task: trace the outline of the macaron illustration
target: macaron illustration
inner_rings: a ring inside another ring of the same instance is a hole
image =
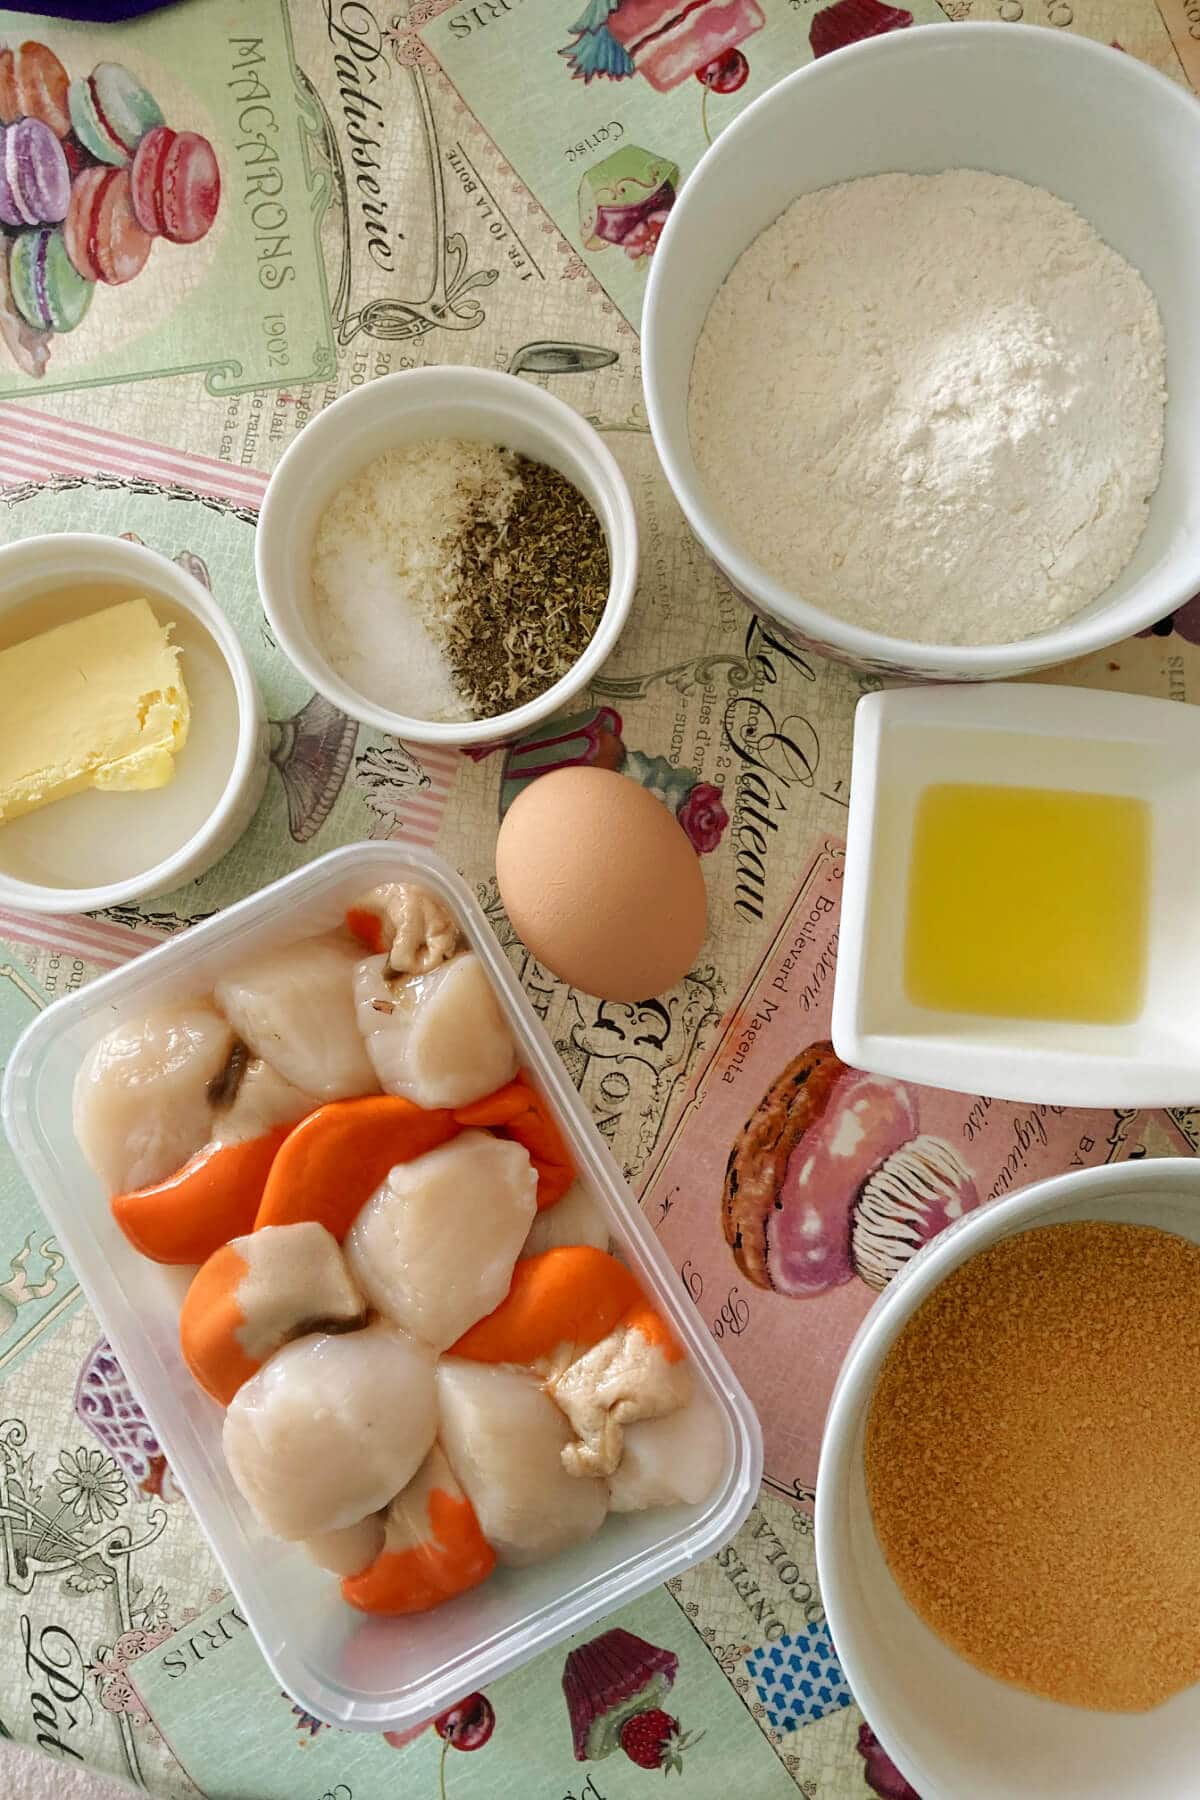
[[[20,372],[36,379],[46,373],[56,333],[72,331],[87,312],[97,283],[115,287],[129,282],[145,268],[156,236],[181,245],[195,244],[211,230],[220,206],[221,173],[212,143],[197,132],[168,128],[155,98],[130,70],[115,62],[98,62],[88,74],[73,80],[50,47],[32,39],[0,45],[0,340]]]
[[[163,123],[163,114],[150,92],[121,64],[104,62],[96,65],[91,74],[70,82],[68,101],[71,125],[83,146],[101,162],[120,167],[128,164],[142,139],[150,129]]]
[[[89,280],[117,286],[134,278],[146,264],[153,240],[138,221],[132,203],[129,171],[100,165],[83,170],[72,185],[64,229],[66,250],[77,271]]]
[[[972,1175],[949,1143],[920,1132],[915,1097],[906,1085],[849,1068],[837,1058],[830,1043],[818,1041],[790,1061],[770,1087],[736,1139],[728,1160],[722,1203],[723,1232],[740,1268],[757,1286],[797,1297],[814,1297],[857,1277],[879,1291],[940,1230],[980,1203]]]
[[[29,39],[16,46],[0,46],[0,123],[13,123],[25,117],[45,123],[60,140],[71,130],[71,123],[68,105],[69,76],[57,55],[43,43]]]
[[[87,311],[94,292],[94,284],[76,269],[68,256],[62,230],[55,227],[25,230],[13,241],[9,267],[9,281],[14,302],[24,319],[37,329],[67,332],[76,328]]]
[[[0,221],[14,227],[57,223],[65,217],[70,194],[70,172],[62,144],[49,126],[34,118],[24,118],[0,129]]]
[[[145,231],[179,244],[192,244],[205,236],[215,220],[220,200],[220,172],[212,144],[202,135],[188,131],[177,132],[162,124],[151,129],[139,144],[131,170],[132,200],[137,219]]]
[[[52,334],[44,328],[32,326],[19,310],[13,297],[10,280],[10,265],[12,248],[16,240],[12,236],[0,234],[0,337],[17,367],[25,374],[35,379],[44,375],[49,357],[49,346]]]

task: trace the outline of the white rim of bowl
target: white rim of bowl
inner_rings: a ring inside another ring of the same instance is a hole
[[[814,1509],[814,1541],[818,1584],[834,1649],[855,1698],[872,1729],[910,1784],[933,1800],[957,1800],[925,1764],[914,1761],[887,1695],[863,1669],[858,1657],[858,1631],[852,1644],[842,1631],[845,1615],[843,1569],[849,1564],[845,1549],[833,1548],[833,1535],[846,1513],[848,1481],[852,1465],[850,1442],[862,1410],[868,1405],[879,1373],[870,1374],[918,1308],[955,1270],[992,1245],[1029,1227],[1060,1202],[1152,1185],[1200,1193],[1200,1163],[1189,1157],[1176,1156],[1094,1166],[1049,1177],[968,1213],[928,1243],[884,1291],[865,1316],[842,1361],[824,1421]]]
[[[632,500],[622,470],[594,427],[568,403],[519,377],[502,372],[455,365],[439,365],[431,368],[392,372],[347,393],[315,415],[290,444],[273,472],[261,505],[256,536],[256,574],[262,608],[280,648],[317,691],[348,715],[381,731],[415,743],[452,748],[497,743],[516,738],[578,692],[612,652],[627,621],[638,581],[638,527]],[[442,394],[459,401],[485,389],[540,412],[580,462],[594,462],[601,485],[611,489],[614,544],[622,545],[627,568],[619,585],[612,578],[602,617],[590,641],[572,667],[542,694],[512,710],[485,720],[446,722],[417,719],[389,711],[344,683],[325,662],[312,657],[277,610],[264,564],[269,533],[285,529],[286,519],[274,517],[287,499],[285,483],[307,433],[336,430],[338,421],[382,385],[407,383],[401,392],[429,402]]]
[[[238,734],[232,769],[212,812],[199,831],[170,856],[137,875],[101,887],[70,889],[26,883],[0,872],[0,898],[20,910],[49,914],[89,912],[167,892],[223,831],[258,760],[261,713],[259,694],[245,651],[222,609],[198,579],[153,548],[101,533],[39,534],[0,546],[0,586],[8,563],[30,553],[29,546],[37,542],[53,548],[55,554],[87,556],[96,539],[121,545],[119,554],[130,566],[130,583],[137,583],[140,564],[150,597],[170,606],[173,600],[167,583],[176,583],[189,595],[190,609],[220,650],[234,685],[238,718]],[[166,579],[161,572],[164,567],[171,572]],[[64,575],[62,585],[69,585],[70,577]]]
[[[743,595],[820,649],[828,645],[859,664],[893,664],[899,672],[914,665],[929,674],[986,679],[1029,671],[1079,657],[1136,633],[1187,600],[1195,590],[1196,577],[1178,582],[1163,600],[1135,607],[1135,595],[1127,599],[1128,619],[1114,635],[1110,613],[1004,644],[951,646],[895,638],[848,623],[793,594],[756,563],[717,523],[699,476],[688,477],[666,421],[657,383],[658,344],[669,330],[668,260],[706,169],[735,156],[761,112],[793,100],[800,105],[807,85],[852,62],[925,53],[931,43],[970,42],[983,52],[1037,36],[1040,52],[1097,61],[1119,58],[1118,79],[1143,88],[1148,103],[1189,115],[1200,127],[1200,102],[1171,79],[1134,57],[1084,37],[1037,26],[982,21],[919,26],[861,41],[820,57],[769,88],[728,125],[698,162],[670,213],[650,268],[643,312],[642,349],[643,387],[651,438],[669,484],[695,535],[729,580]]]

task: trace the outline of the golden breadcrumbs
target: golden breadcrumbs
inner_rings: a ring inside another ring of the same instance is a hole
[[[876,1530],[894,1576],[914,1609],[953,1649],[990,1674],[1061,1702],[1110,1711],[1147,1710],[1200,1678],[1200,1245],[1149,1227],[1088,1222],[1030,1230],[986,1250],[951,1275],[910,1320],[886,1359],[869,1411],[865,1470]]]

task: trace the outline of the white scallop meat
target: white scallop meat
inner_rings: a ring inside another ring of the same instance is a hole
[[[301,940],[254,957],[225,975],[215,986],[216,1001],[250,1050],[297,1088],[324,1102],[377,1092],[380,1087],[356,1023],[353,988],[357,951],[348,941],[330,934]]]
[[[607,1511],[606,1483],[593,1478],[569,1476],[562,1465],[562,1451],[571,1438],[568,1423],[534,1377],[522,1370],[443,1356],[437,1367],[437,1389],[440,1414],[439,1440],[456,1477],[472,1503],[483,1534],[502,1564],[521,1568],[589,1538],[601,1527]]]
[[[74,1130],[85,1157],[112,1195],[150,1185],[176,1172],[208,1140],[212,1117],[210,1088],[221,1080],[234,1048],[234,1034],[226,1020],[206,1001],[156,1009],[141,1018],[116,1026],[88,1051],[76,1077],[73,1099]]]
[[[301,1337],[277,1352],[238,1392],[225,1415],[223,1449],[233,1480],[263,1528],[284,1540],[307,1539],[342,1530],[383,1509],[407,1483],[428,1454],[437,1430],[433,1357],[403,1333],[382,1323],[359,1331]]]
[[[473,952],[465,952],[424,975],[402,979],[389,974],[387,957],[383,954],[360,961],[355,982],[359,1025],[382,1089],[428,1108],[464,1106],[494,1091],[515,1077],[519,1063],[512,1035],[484,966]]]
[[[452,1141],[394,1168],[359,1213],[344,1244],[349,1271],[375,1310],[436,1349],[445,1349],[507,1297],[516,1260],[536,1211],[537,1176],[524,1148],[481,1131],[465,1131]]]
[[[697,1505],[714,1492],[724,1468],[727,1454],[726,1425],[714,1401],[697,1381],[690,1403],[667,1416],[639,1421],[625,1427],[622,1459],[609,1481],[610,1507],[616,1513],[677,1504]]]

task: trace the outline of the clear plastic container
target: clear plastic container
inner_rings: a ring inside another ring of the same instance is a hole
[[[753,1408],[683,1294],[677,1274],[644,1220],[467,887],[436,854],[382,841],[339,849],[51,1007],[32,1023],[13,1052],[3,1088],[3,1118],[11,1143],[142,1404],[276,1679],[312,1715],[340,1727],[379,1732],[415,1724],[710,1554],[732,1536],[757,1496],[762,1464],[761,1434]],[[75,1076],[87,1048],[120,1019],[209,990],[222,969],[262,948],[339,926],[349,901],[378,882],[419,880],[445,900],[491,975],[527,1067],[551,1105],[585,1180],[606,1211],[614,1244],[684,1343],[726,1422],[727,1453],[722,1479],[701,1505],[610,1516],[597,1537],[533,1568],[498,1571],[484,1586],[423,1616],[390,1621],[360,1616],[342,1601],[336,1579],[317,1568],[301,1550],[265,1536],[252,1518],[227,1472],[221,1448],[222,1411],[194,1382],[181,1358],[176,1321],[185,1284],[180,1271],[149,1262],[127,1244],[73,1136],[71,1098]]]

